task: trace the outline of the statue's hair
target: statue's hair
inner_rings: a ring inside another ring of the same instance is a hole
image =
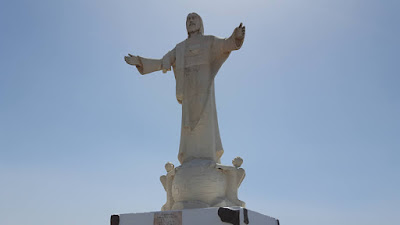
[[[189,13],[187,17],[187,18],[191,15],[193,14],[199,18],[200,23],[200,27],[199,31],[203,36],[204,34],[204,28],[202,18],[197,13],[193,12],[191,13]],[[189,38],[190,36],[190,35],[188,31],[187,30],[188,36]],[[186,23],[187,25],[187,21],[186,19]]]

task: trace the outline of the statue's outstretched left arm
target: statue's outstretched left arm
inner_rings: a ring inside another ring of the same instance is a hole
[[[225,40],[223,50],[226,53],[232,52],[231,51],[240,49],[244,41],[245,33],[245,27],[241,22],[240,25],[234,29],[234,30],[231,36]]]
[[[232,34],[229,38],[222,39],[220,38],[216,38],[214,39],[213,48],[214,55],[217,57],[222,54],[225,55],[230,53],[231,51],[240,49],[244,41],[245,33],[245,27],[241,22],[240,25],[234,29],[233,33]]]
[[[230,38],[234,40],[235,44],[239,49],[243,43],[245,35],[245,27],[241,22],[240,25],[234,29],[233,33]]]

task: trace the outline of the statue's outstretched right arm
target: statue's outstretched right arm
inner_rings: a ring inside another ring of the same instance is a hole
[[[175,49],[173,49],[173,50],[169,52],[161,59],[153,59],[136,56],[129,54],[126,56],[124,58],[127,64],[129,64],[135,66],[142,75],[161,70],[163,70],[164,73],[171,70],[171,66],[175,63]]]
[[[136,67],[140,73],[140,74],[144,75],[149,73],[161,70],[161,66],[162,62],[160,59],[154,59],[144,58],[139,56],[135,56],[130,54],[127,54],[129,55],[124,57],[124,58],[126,62],[127,63]]]

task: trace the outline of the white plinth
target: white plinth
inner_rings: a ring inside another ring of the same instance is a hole
[[[134,213],[115,215],[111,216],[111,225],[230,225],[228,224],[237,225],[245,225],[249,224],[254,225],[279,225],[279,220],[241,207],[226,207],[224,208],[211,208],[191,209],[172,211],[165,211],[142,213]]]

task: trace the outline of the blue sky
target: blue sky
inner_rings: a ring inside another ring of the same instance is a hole
[[[165,173],[164,165],[168,160],[178,165],[177,155],[179,146],[181,110],[175,99],[175,81],[172,73],[163,74],[159,72],[142,76],[132,67],[125,64],[123,57],[128,53],[155,58],[161,57],[186,37],[185,22],[187,13],[196,12],[202,16],[206,33],[227,38],[241,21],[246,27],[246,38],[242,49],[232,53],[216,77],[216,99],[222,141],[225,151],[221,162],[228,165],[235,156],[242,156],[247,175],[239,190],[239,198],[247,203],[249,209],[280,219],[281,224],[367,225],[380,224],[399,224],[400,194],[400,71],[399,67],[400,31],[398,27],[400,2],[393,0],[284,1],[280,0],[220,1],[76,1],[6,1],[2,0],[0,5],[0,224],[9,225],[83,224],[88,225],[109,224],[109,215],[118,213],[158,211],[165,202],[166,196],[158,177]]]

